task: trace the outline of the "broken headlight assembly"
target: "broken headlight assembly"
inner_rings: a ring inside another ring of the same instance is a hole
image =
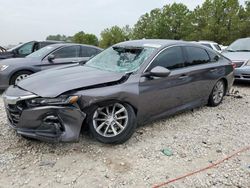
[[[62,105],[73,104],[77,102],[79,98],[78,96],[59,96],[61,97],[53,98],[34,98],[27,101],[29,105],[33,106],[44,105]]]

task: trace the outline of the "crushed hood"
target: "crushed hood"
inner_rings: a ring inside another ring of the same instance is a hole
[[[246,62],[246,61],[250,60],[250,52],[226,52],[228,51],[221,53],[226,57],[230,59],[232,61],[242,61]]]
[[[122,80],[126,73],[118,73],[106,71],[101,70],[81,65],[74,65],[76,66],[64,67],[65,68],[52,69],[34,74],[23,80],[17,84],[20,88],[38,95],[42,97],[56,97],[63,93],[76,89],[84,88],[89,87],[93,87],[97,86],[101,84],[110,83],[116,82]]]

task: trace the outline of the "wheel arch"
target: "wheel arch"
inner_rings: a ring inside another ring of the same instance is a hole
[[[31,69],[26,68],[24,69],[19,69],[12,72],[9,77],[9,85],[14,75],[18,73],[18,72],[25,71],[31,72],[32,74],[36,72],[35,71]]]

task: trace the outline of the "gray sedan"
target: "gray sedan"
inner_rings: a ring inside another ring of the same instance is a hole
[[[73,64],[81,62],[83,63],[87,61],[90,57],[96,55],[103,50],[94,46],[74,44],[64,43],[66,44],[54,44],[43,48],[29,55],[25,58],[18,58],[8,59],[0,61],[0,89],[4,89],[11,85],[17,84],[21,80],[27,77],[27,76],[36,72],[60,66],[65,65]]]
[[[250,81],[250,38],[241,38],[243,39],[239,39],[232,43],[223,53],[223,55],[230,59],[236,66],[235,73],[235,79],[238,80]]]
[[[234,80],[233,75],[233,66],[227,58],[206,47],[181,41],[163,40],[140,40],[120,43],[105,50],[90,60],[84,65],[76,65],[40,72],[20,82],[15,86],[10,86],[3,95],[8,119],[12,128],[24,136],[47,141],[77,141],[82,127],[88,128],[94,137],[98,140],[105,143],[122,143],[131,137],[137,125],[147,123],[181,111],[205,105],[216,106],[221,103],[225,94],[231,87]]]

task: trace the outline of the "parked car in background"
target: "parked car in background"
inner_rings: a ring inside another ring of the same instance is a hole
[[[0,61],[0,89],[5,89],[10,85],[17,84],[21,80],[27,77],[27,76],[36,72],[64,65],[67,65],[81,62],[83,63],[87,61],[91,57],[97,54],[103,50],[99,48],[94,46],[76,44],[68,43],[62,44],[54,44],[43,48],[31,54],[24,58],[16,58],[8,59]]]
[[[18,45],[13,48],[6,50],[8,51],[0,52],[0,60],[4,59],[13,58],[24,57],[48,45],[49,45],[57,43],[61,43],[63,42],[55,41],[32,41]]]
[[[222,51],[222,50],[219,44],[215,42],[211,41],[198,41],[197,43],[201,44],[202,45],[206,46],[216,51],[221,53]]]
[[[232,43],[223,53],[224,56],[230,59],[236,65],[235,74],[235,79],[238,80],[250,81],[250,36],[249,38],[245,38],[239,39]]]
[[[228,46],[220,45],[220,47],[222,51],[223,52],[227,47],[228,49]]]
[[[233,84],[233,67],[229,59],[206,47],[182,41],[164,40],[139,40],[137,41],[129,41],[117,44],[105,50],[91,59],[84,65],[77,65],[40,72],[20,82],[15,86],[10,86],[3,95],[7,116],[11,126],[21,135],[46,141],[77,141],[83,125],[87,127],[96,139],[104,143],[121,143],[130,138],[138,124],[143,124],[169,115],[177,112],[205,105],[216,106],[222,102],[224,96]]]
[[[0,47],[0,54],[2,52],[6,52],[6,49],[1,46]]]

